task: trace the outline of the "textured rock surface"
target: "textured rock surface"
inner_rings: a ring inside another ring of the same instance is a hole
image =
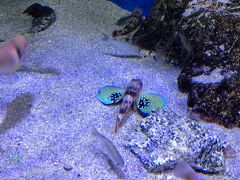
[[[161,172],[165,170],[169,170],[174,168],[178,160],[183,160],[187,162],[196,170],[205,173],[217,173],[222,174],[225,170],[225,160],[223,156],[223,151],[225,147],[225,143],[213,134],[203,128],[191,119],[186,117],[182,117],[174,113],[173,111],[166,109],[153,114],[141,122],[140,126],[140,130],[133,134],[130,138],[129,143],[127,146],[130,150],[143,164],[146,169],[151,172]]]
[[[240,108],[240,51],[240,20],[239,1],[215,1],[211,0],[203,1],[194,1],[168,0],[166,1],[156,0],[150,16],[144,23],[142,27],[138,30],[134,36],[134,42],[142,47],[162,51],[170,58],[172,63],[182,66],[183,68],[178,79],[178,86],[181,91],[189,93],[189,97],[188,106],[192,107],[195,112],[201,113],[202,117],[212,122],[216,122],[227,127],[240,126],[239,118]],[[209,79],[215,79],[210,82]]]

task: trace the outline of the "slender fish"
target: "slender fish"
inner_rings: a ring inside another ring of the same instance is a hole
[[[105,151],[106,152],[102,152],[107,155],[109,159],[117,165],[117,166],[122,167],[124,166],[124,161],[117,149],[110,140],[109,140],[103,135],[99,133],[95,127],[93,127],[92,134],[99,140],[103,147]]]
[[[114,56],[140,56],[140,51],[139,47],[136,46],[132,44],[118,40],[112,38],[106,34],[104,33],[102,33],[104,37],[101,39],[110,45],[114,47],[118,50],[117,54]],[[113,55],[113,53],[104,53],[106,54]]]
[[[109,157],[108,155],[103,152],[101,152],[106,159],[110,166],[112,168],[119,178],[124,179],[126,178],[126,176],[124,172],[116,163],[117,162],[112,161]]]

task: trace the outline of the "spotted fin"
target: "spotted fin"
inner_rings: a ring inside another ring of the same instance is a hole
[[[97,97],[103,104],[107,105],[116,104],[122,100],[124,95],[124,89],[123,89],[120,87],[112,85],[106,85],[102,87],[98,90]]]
[[[138,111],[141,115],[146,116],[150,114],[152,110],[153,111],[156,110],[160,108],[165,108],[167,105],[167,101],[164,97],[159,94],[155,93],[141,93],[138,98],[136,102],[136,104]]]

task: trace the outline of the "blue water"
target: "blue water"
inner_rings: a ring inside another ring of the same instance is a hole
[[[152,7],[153,3],[154,0],[109,0],[112,2],[116,4],[122,8],[128,10],[128,11],[132,11],[137,7],[142,9],[143,11],[143,16],[145,16],[149,15],[151,7]]]

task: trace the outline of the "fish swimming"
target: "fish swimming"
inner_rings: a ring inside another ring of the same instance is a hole
[[[108,44],[116,48],[117,52],[115,53],[104,52],[104,54],[109,55],[114,57],[125,58],[138,58],[138,59],[149,56],[155,58],[156,54],[154,51],[145,49],[141,49],[137,46],[128,42],[126,42],[112,38],[106,34],[104,33],[102,33],[104,37],[103,38],[102,40],[106,42]]]
[[[92,130],[92,134],[99,140],[102,145],[103,148],[105,152],[101,152],[103,153],[115,164],[120,167],[124,167],[124,161],[122,157],[115,146],[114,146],[112,142],[103,135],[99,133],[95,127],[93,127]]]
[[[153,93],[141,93],[142,87],[142,81],[139,79],[132,79],[130,83],[128,84],[126,89],[113,85],[106,85],[102,87],[98,90],[97,97],[103,104],[108,105],[116,104],[121,102],[119,111],[115,125],[115,132],[117,132],[119,128],[126,118],[130,111],[132,106],[143,116],[145,116],[149,115],[152,111],[156,110],[161,107],[164,108],[167,106],[167,102],[165,98],[159,94]]]
[[[56,16],[55,11],[51,8],[47,6],[42,6],[42,5],[38,3],[34,3],[26,9],[23,13],[25,13],[32,16],[33,17],[32,26],[29,30],[28,33],[34,33],[42,31],[46,29],[52,25],[56,20]]]
[[[142,10],[138,8],[136,8],[131,14],[130,16],[126,17],[120,20],[125,21],[126,25],[121,30],[117,30],[113,31],[112,36],[115,37],[124,35],[129,33],[133,31],[134,30],[135,30],[139,27],[140,27],[141,24],[143,20],[141,16],[142,14]],[[122,22],[121,22],[122,24],[124,23]]]
[[[139,79],[132,79],[130,83],[128,85],[124,94],[124,96],[121,104],[120,107],[116,122],[115,127],[115,132],[117,132],[120,126],[124,119],[129,113],[130,109],[132,105],[136,100],[140,93],[142,89],[142,81]]]
[[[56,70],[58,69],[52,68],[48,68],[42,67],[38,65],[34,65],[34,67],[32,64],[32,67],[30,67],[22,65],[17,71],[18,72],[23,72],[34,73],[38,73],[43,75],[47,75],[52,76],[61,74],[60,73],[60,71]]]
[[[114,54],[109,53],[105,53],[103,54],[109,55],[114,57],[123,58],[135,58],[139,59],[143,57],[140,55],[128,55]]]
[[[25,37],[21,35],[17,35],[17,36],[12,39],[11,39],[8,41],[3,43],[0,47],[0,74],[6,74],[14,72],[20,67],[20,60],[25,52],[25,51],[27,47],[27,41]]]
[[[102,33],[103,35],[104,36],[102,40],[109,44],[110,45],[116,48],[117,50],[116,54],[112,53],[103,53],[105,54],[113,56],[126,56],[141,57],[140,54],[140,48],[132,44],[115,39],[111,38],[111,37],[104,33]]]
[[[111,160],[113,159],[109,158],[109,156],[103,152],[101,152],[102,154],[105,158],[109,164],[112,170],[116,173],[119,178],[124,179],[126,178],[126,176],[123,170],[113,161]]]
[[[124,16],[118,19],[115,24],[118,26],[122,26],[126,24],[128,19],[130,18],[130,15],[126,15],[128,16]]]

